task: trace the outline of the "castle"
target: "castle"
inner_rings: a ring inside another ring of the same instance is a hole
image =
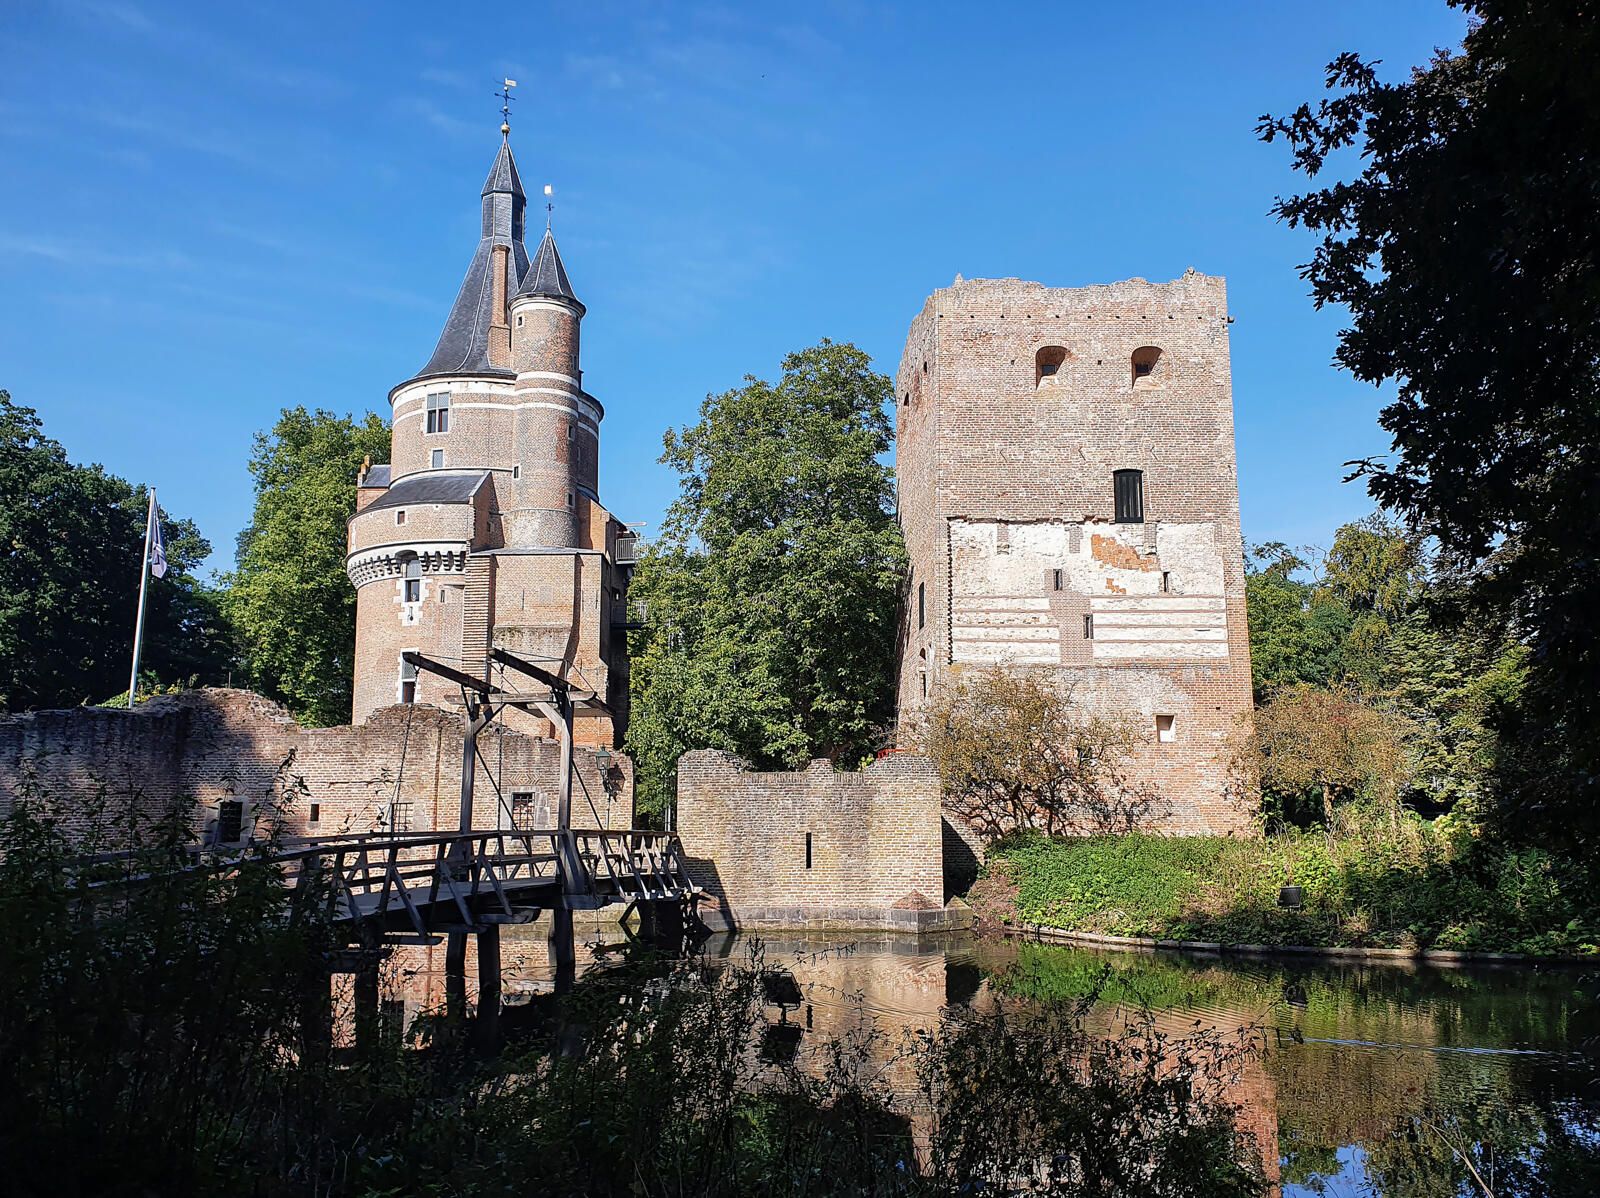
[[[570,678],[605,700],[606,714],[577,723],[578,743],[610,747],[620,742],[627,712],[626,593],[635,537],[602,506],[598,491],[598,448],[603,406],[583,388],[578,342],[585,306],[577,299],[549,227],[531,258],[524,245],[526,199],[509,143],[508,129],[481,192],[481,236],[436,346],[422,370],[390,391],[392,436],[391,464],[368,466],[359,479],[356,513],[348,524],[347,574],[358,591],[353,722],[396,703],[448,706],[459,698],[454,684],[405,664],[401,654],[411,650],[478,677],[487,674],[490,647],[502,648]],[[543,720],[508,711],[507,721],[547,735]]]
[[[1167,285],[1137,280],[1064,290],[1014,279],[962,281],[931,295],[912,323],[896,381],[899,506],[911,567],[897,695],[904,723],[967,669],[998,663],[1043,672],[1068,686],[1080,710],[1135,722],[1133,778],[1159,797],[1143,822],[1164,832],[1197,834],[1245,831],[1251,813],[1226,791],[1228,740],[1251,709],[1252,695],[1238,501],[1224,279],[1189,272]]]

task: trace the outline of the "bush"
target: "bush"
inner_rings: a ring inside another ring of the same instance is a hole
[[[1589,897],[1597,880],[1595,869],[1541,849],[1519,848],[1463,835],[1449,823],[1360,806],[1339,810],[1333,832],[1289,830],[1262,840],[1128,836],[1054,840],[1035,835],[1003,841],[992,849],[989,868],[1017,885],[1016,913],[1027,922],[1077,931],[1233,943],[1461,949],[1549,954],[1589,954],[1599,951]],[[1304,888],[1304,906],[1295,911],[1278,906],[1278,889],[1289,881]]]

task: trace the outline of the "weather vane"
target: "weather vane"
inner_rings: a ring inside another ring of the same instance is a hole
[[[504,136],[509,136],[509,119],[510,105],[512,101],[511,90],[517,86],[517,81],[507,78],[503,82],[502,90],[494,94],[502,100],[502,122],[501,131]]]
[[[553,186],[547,183],[542,190],[546,198],[547,218],[547,232],[550,228],[553,217]]]

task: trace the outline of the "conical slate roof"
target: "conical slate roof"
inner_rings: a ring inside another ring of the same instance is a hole
[[[515,295],[560,298],[569,300],[582,311],[583,307],[573,291],[551,231],[547,228],[533,258],[531,265]]]
[[[488,354],[488,334],[493,315],[494,283],[494,246],[507,245],[505,296],[514,295],[531,268],[523,241],[525,198],[509,143],[503,141],[481,193],[482,235],[432,356],[414,378],[451,374],[475,374],[514,377],[515,371],[491,364]]]

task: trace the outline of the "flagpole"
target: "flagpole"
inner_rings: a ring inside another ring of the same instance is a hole
[[[136,698],[140,657],[141,653],[147,582],[150,574],[150,546],[156,508],[156,494],[153,486],[149,491],[146,528],[143,551],[141,558],[141,576],[138,607],[134,636],[131,673],[128,694],[128,708],[132,710]]]

